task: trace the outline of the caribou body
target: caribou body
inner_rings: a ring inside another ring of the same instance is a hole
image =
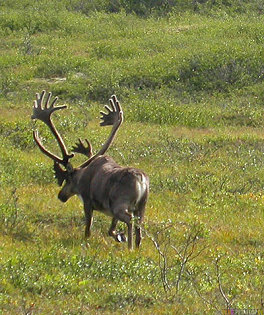
[[[120,242],[126,241],[125,233],[119,233],[115,231],[118,220],[126,223],[128,232],[128,248],[132,250],[133,244],[133,217],[138,219],[135,225],[135,241],[136,247],[139,247],[141,240],[141,230],[140,225],[143,221],[146,203],[148,198],[149,190],[149,178],[144,172],[138,169],[129,167],[123,167],[118,164],[110,157],[104,154],[110,146],[117,132],[123,121],[123,114],[122,109],[116,97],[112,96],[110,99],[110,107],[105,106],[107,113],[101,112],[102,118],[101,126],[112,125],[112,130],[107,140],[97,154],[93,155],[91,143],[86,139],[87,147],[81,139],[73,148],[73,152],[83,154],[87,156],[88,160],[78,167],[74,168],[69,160],[75,155],[73,153],[69,154],[61,137],[51,120],[51,114],[55,111],[65,108],[67,106],[55,106],[57,99],[56,97],[50,105],[51,93],[49,93],[45,101],[45,90],[41,95],[37,94],[34,104],[32,118],[41,120],[48,126],[55,137],[60,147],[63,157],[61,158],[53,154],[46,149],[41,142],[36,131],[33,132],[33,136],[37,144],[42,152],[54,161],[54,166],[55,176],[60,186],[64,185],[57,196],[62,202],[66,202],[69,198],[75,195],[79,196],[83,203],[86,222],[85,237],[89,237],[90,233],[94,209],[112,217],[112,222],[108,234]]]

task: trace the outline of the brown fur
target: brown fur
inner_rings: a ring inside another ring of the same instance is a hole
[[[89,238],[92,221],[93,210],[97,210],[106,214],[113,218],[111,226],[108,233],[116,239],[120,241],[124,240],[124,236],[115,232],[115,228],[118,220],[127,224],[128,230],[128,248],[132,249],[132,219],[134,215],[139,220],[135,227],[136,239],[137,248],[141,242],[141,235],[140,224],[143,220],[145,207],[148,198],[149,188],[149,180],[147,175],[143,172],[135,168],[123,167],[119,166],[111,157],[105,156],[100,156],[95,159],[87,166],[83,168],[74,169],[71,174],[67,176],[66,182],[59,193],[58,198],[65,203],[72,195],[78,195],[83,199],[86,222],[85,236]]]

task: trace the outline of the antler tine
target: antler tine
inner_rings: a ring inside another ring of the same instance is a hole
[[[36,133],[34,133],[34,138],[42,152],[51,158],[55,161],[64,165],[65,167],[68,163],[69,159],[75,155],[73,154],[69,154],[65,145],[62,138],[51,120],[51,114],[56,111],[67,107],[66,105],[58,106],[54,107],[59,97],[55,97],[51,104],[49,105],[52,94],[53,93],[49,92],[45,102],[44,101],[45,95],[46,93],[44,89],[41,94],[36,93],[36,99],[34,102],[32,119],[36,119],[40,120],[46,124],[50,129],[56,139],[58,143],[62,153],[63,159],[58,158],[58,157],[47,150],[44,147],[41,143]]]

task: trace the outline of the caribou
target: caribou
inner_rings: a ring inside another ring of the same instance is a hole
[[[34,102],[32,119],[41,121],[48,126],[55,138],[59,146],[62,156],[62,158],[52,153],[44,147],[38,134],[38,130],[33,130],[33,137],[40,150],[43,153],[54,161],[54,172],[58,185],[62,187],[58,195],[60,201],[65,202],[72,196],[77,195],[83,203],[86,223],[85,232],[85,239],[90,236],[94,209],[112,217],[112,222],[107,234],[119,242],[128,242],[128,249],[133,249],[133,229],[135,229],[135,244],[138,248],[141,243],[141,227],[144,217],[145,207],[148,199],[149,189],[149,178],[144,172],[138,169],[130,167],[123,167],[118,164],[110,157],[105,154],[108,149],[111,145],[123,121],[123,112],[120,104],[115,95],[111,96],[110,101],[110,106],[105,105],[105,111],[100,111],[101,117],[100,126],[112,126],[110,135],[97,153],[93,155],[92,144],[85,138],[85,143],[80,138],[69,154],[62,138],[51,119],[51,115],[56,111],[66,108],[67,105],[55,106],[58,100],[58,96],[51,101],[52,95],[50,91],[47,95],[43,90],[41,94],[37,93]],[[76,152],[87,156],[86,162],[77,167],[73,167],[70,161],[74,156]],[[118,221],[124,222],[127,226],[127,239],[124,232],[117,232],[116,228]]]

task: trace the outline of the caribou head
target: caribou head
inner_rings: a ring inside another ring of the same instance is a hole
[[[149,180],[147,175],[140,170],[133,168],[120,166],[111,158],[104,155],[107,150],[113,141],[117,132],[123,121],[123,112],[120,104],[115,95],[110,98],[110,106],[105,106],[106,113],[101,111],[101,126],[106,126],[111,125],[112,129],[108,138],[99,151],[93,155],[91,143],[85,138],[85,142],[80,139],[72,149],[73,153],[69,154],[60,134],[58,132],[51,119],[51,114],[58,110],[66,108],[66,105],[59,106],[55,106],[58,99],[56,96],[50,105],[51,96],[50,92],[45,98],[45,90],[40,94],[36,93],[36,99],[34,102],[32,119],[38,119],[45,123],[49,128],[57,141],[63,157],[59,157],[46,149],[41,142],[37,130],[33,131],[33,138],[40,149],[43,153],[54,161],[54,172],[59,186],[63,186],[58,195],[59,200],[65,202],[74,195],[78,195],[83,202],[86,221],[85,237],[90,236],[90,229],[92,222],[93,210],[98,210],[112,217],[112,222],[108,234],[113,237],[119,242],[126,241],[125,233],[119,233],[115,231],[118,220],[126,223],[128,230],[128,247],[132,250],[132,238],[133,216],[138,217],[138,222],[135,227],[136,241],[137,248],[141,242],[141,233],[140,224],[143,222],[145,206],[148,198],[149,188]],[[87,159],[84,163],[77,167],[73,167],[70,161],[74,156],[74,153],[80,153],[85,155]]]

